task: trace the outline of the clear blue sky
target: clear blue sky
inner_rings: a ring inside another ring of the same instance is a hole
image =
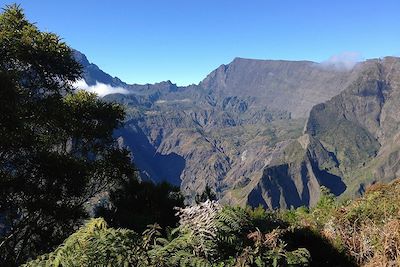
[[[116,76],[129,83],[151,83],[169,79],[179,85],[197,83],[215,68],[224,63],[228,63],[235,57],[266,59],[278,59],[323,61],[333,55],[348,52],[358,53],[363,58],[381,57],[388,55],[400,55],[400,1],[370,0],[250,0],[93,0],[0,0],[2,4],[16,2],[21,4],[30,20],[36,23],[41,29],[58,33],[71,46],[85,53],[89,59],[111,75]]]

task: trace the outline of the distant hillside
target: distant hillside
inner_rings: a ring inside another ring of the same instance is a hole
[[[333,66],[307,61],[260,60],[236,58],[230,64],[221,66],[207,76],[199,85],[203,88],[209,90],[214,94],[221,97],[225,96],[254,97],[257,106],[267,107],[271,109],[283,110],[290,113],[294,118],[307,117],[310,110],[313,105],[326,101],[337,94],[346,87],[349,82],[353,79],[356,72],[343,69],[339,69]]]
[[[391,180],[396,173],[397,157],[396,139],[397,117],[388,111],[396,109],[397,73],[400,69],[397,58],[388,58],[384,60],[372,60],[360,63],[350,70],[328,65],[305,61],[278,61],[245,59],[237,58],[230,64],[221,66],[211,73],[198,85],[179,87],[169,81],[154,84],[138,85],[129,85],[101,71],[96,65],[89,63],[83,54],[76,52],[77,58],[85,67],[84,77],[89,86],[98,82],[127,89],[129,94],[111,94],[104,98],[126,104],[128,113],[125,127],[116,133],[120,138],[120,144],[128,147],[132,152],[143,178],[158,181],[166,180],[180,186],[189,201],[209,185],[225,203],[261,205],[272,208],[306,205],[315,205],[319,197],[321,184],[327,187],[337,195],[345,193],[351,195],[363,189],[371,180]]]

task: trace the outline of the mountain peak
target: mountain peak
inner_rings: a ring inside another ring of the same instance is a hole
[[[85,55],[79,51],[74,49],[72,49],[73,55],[73,56],[76,60],[77,61],[84,67],[88,66],[89,64],[90,66],[90,63]]]

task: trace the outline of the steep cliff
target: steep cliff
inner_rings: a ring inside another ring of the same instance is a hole
[[[311,110],[305,131],[316,138],[337,157],[340,169],[343,174],[343,179],[349,187],[347,191],[350,195],[357,191],[362,192],[365,185],[377,181],[388,181],[394,179],[399,173],[399,147],[400,97],[400,58],[387,57],[383,59],[371,60],[365,62],[358,78],[343,92],[325,103],[317,105]]]

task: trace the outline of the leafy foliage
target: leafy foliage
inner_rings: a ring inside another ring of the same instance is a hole
[[[82,68],[73,58],[71,49],[55,34],[42,32],[33,24],[27,21],[20,7],[15,5],[6,7],[0,15],[0,210],[0,265],[7,266],[18,265],[30,257],[40,254],[58,244],[76,229],[82,219],[87,217],[85,206],[93,197],[119,184],[122,179],[130,179],[134,174],[128,152],[118,148],[112,134],[113,130],[121,125],[124,118],[124,110],[118,105],[101,101],[93,94],[82,92],[74,93],[73,82],[80,78]]]
[[[180,225],[163,236],[160,228],[156,225],[150,226],[135,245],[128,250],[136,252],[137,266],[249,266],[395,266],[399,265],[400,223],[398,218],[399,210],[400,182],[396,181],[388,185],[376,184],[367,189],[365,196],[355,201],[338,202],[329,191],[324,190],[319,202],[313,209],[302,208],[286,211],[266,211],[260,207],[255,208],[224,207],[213,201],[207,201],[191,207],[182,208],[178,211]],[[98,264],[107,266],[107,260]]]
[[[92,266],[124,266],[123,264],[131,266],[160,266],[164,267],[187,266],[259,266],[310,266],[310,254],[305,248],[297,248],[293,250],[287,250],[285,242],[281,238],[282,234],[287,230],[275,229],[267,233],[261,233],[259,229],[254,228],[250,210],[236,207],[223,207],[212,201],[207,201],[195,206],[179,209],[180,225],[166,235],[161,236],[161,228],[157,225],[149,225],[140,238],[133,231],[105,228],[103,219],[97,219],[91,222],[70,237],[53,253],[40,257],[34,261],[30,262],[25,266],[41,266],[56,263],[65,266]],[[68,265],[67,261],[69,258],[62,258],[63,255],[75,255],[73,259],[77,265]],[[118,262],[118,255],[124,255],[125,262]],[[109,238],[117,235],[127,239],[123,242],[117,238]],[[101,224],[101,227],[96,227],[97,234],[93,233],[92,226]],[[72,245],[80,242],[85,245]],[[126,247],[121,244],[130,244]],[[120,244],[115,244],[116,239]],[[108,245],[102,245],[108,241]],[[64,251],[72,251],[68,254]],[[62,255],[57,257],[53,255]]]

